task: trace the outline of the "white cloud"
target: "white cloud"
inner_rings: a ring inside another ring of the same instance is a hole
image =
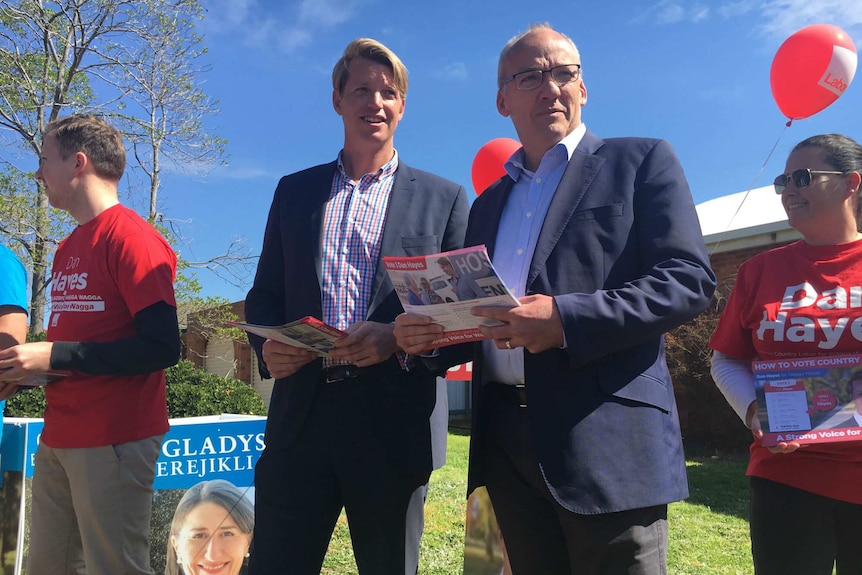
[[[731,18],[744,15],[756,9],[760,4],[760,2],[755,0],[738,0],[740,1],[726,2],[721,4],[714,9],[722,18]]]
[[[283,52],[290,53],[311,44],[316,35],[347,22],[357,14],[359,4],[365,0],[302,0],[297,4],[292,3],[282,7],[279,11],[263,7],[261,0],[207,0],[207,10],[205,20],[201,27],[205,34],[237,37],[244,45],[259,48],[267,48],[275,46]]]
[[[467,66],[462,62],[458,61],[446,65],[441,69],[437,70],[433,73],[434,77],[446,79],[462,80],[466,80],[468,76]]]
[[[202,26],[208,33],[222,33],[229,32],[239,26],[245,25],[252,13],[257,12],[256,8],[257,0],[208,0],[205,9],[205,17]]]
[[[762,29],[767,36],[783,38],[788,36],[797,30],[808,25],[820,23],[828,23],[839,27],[852,36],[862,34],[862,7],[859,0],[767,0],[760,9],[764,19]]]
[[[336,26],[349,20],[355,13],[358,2],[355,0],[302,0],[300,4],[299,13],[299,24],[305,26],[313,24],[322,28],[328,28]]]
[[[688,2],[684,0],[660,0],[650,6],[639,16],[634,19],[634,23],[656,23],[662,25],[667,25],[687,22],[694,23],[698,23],[709,18],[710,14],[710,7],[702,2]]]
[[[661,2],[657,7],[657,11],[656,18],[660,24],[672,24],[685,20],[685,9],[680,5],[676,3]]]
[[[280,173],[275,173],[270,169],[256,166],[251,162],[244,162],[240,160],[242,166],[230,164],[221,165],[213,169],[205,174],[205,179],[216,180],[243,180],[264,179],[272,180],[280,176]]]
[[[709,15],[709,8],[705,6],[696,6],[692,9],[690,17],[691,21],[696,23],[708,19]]]
[[[643,13],[634,19],[634,23],[667,25],[705,22],[712,18],[732,19],[737,17],[754,14],[760,21],[759,29],[768,38],[785,38],[797,30],[805,26],[818,23],[828,23],[838,26],[853,36],[862,36],[862,2],[858,0],[736,0],[706,4],[701,0],[696,1],[680,0],[658,0],[647,7]]]

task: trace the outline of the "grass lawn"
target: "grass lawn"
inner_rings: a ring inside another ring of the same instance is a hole
[[[749,546],[747,516],[747,486],[744,474],[746,461],[740,457],[724,458],[694,456],[689,459],[688,467],[691,496],[687,501],[670,505],[669,513],[669,572],[678,575],[749,575],[752,571]],[[452,429],[448,437],[447,465],[432,474],[426,506],[426,523],[420,555],[420,575],[458,575],[462,573],[463,562],[466,503],[465,496],[469,437],[460,430]],[[358,573],[354,562],[345,515],[341,514],[321,572],[326,575],[354,575]]]

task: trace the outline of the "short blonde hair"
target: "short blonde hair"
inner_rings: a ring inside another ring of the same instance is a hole
[[[333,89],[342,95],[349,78],[349,67],[351,62],[359,57],[387,66],[391,69],[395,86],[399,91],[402,98],[406,96],[408,88],[408,75],[406,67],[394,52],[378,41],[370,38],[359,38],[348,44],[342,56],[336,63],[333,69],[332,76]]]

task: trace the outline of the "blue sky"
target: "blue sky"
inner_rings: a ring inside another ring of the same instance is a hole
[[[203,260],[219,254],[237,237],[253,255],[259,253],[267,213],[279,176],[334,159],[344,138],[341,123],[331,106],[331,69],[347,43],[357,37],[374,37],[392,48],[408,66],[410,82],[405,115],[394,140],[403,161],[465,185],[472,202],[470,167],[478,148],[495,137],[517,138],[509,120],[498,115],[495,105],[497,55],[507,40],[534,22],[547,22],[573,39],[580,50],[589,99],[582,113],[587,127],[601,137],[642,136],[669,139],[681,159],[696,203],[770,183],[781,170],[791,145],[815,133],[842,132],[862,142],[862,72],[837,102],[809,119],[796,121],[788,128],[770,93],[769,70],[775,51],[790,34],[811,23],[829,23],[844,29],[862,50],[862,11],[857,0],[785,0],[710,2],[619,0],[567,2],[541,0],[481,2],[458,0],[411,1],[357,0],[206,0],[207,14],[199,29],[209,50],[205,61],[212,68],[204,77],[204,90],[220,102],[220,114],[207,120],[211,131],[228,140],[228,164],[205,175],[167,174],[160,195],[160,211],[179,221],[190,244],[181,249],[188,260]],[[241,300],[249,287],[236,287],[205,272],[198,273],[205,294]],[[754,181],[777,140],[777,146],[762,175]]]

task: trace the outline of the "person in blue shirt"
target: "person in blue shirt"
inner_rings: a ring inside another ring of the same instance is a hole
[[[10,249],[0,244],[0,349],[4,349],[24,342],[27,328],[26,271],[22,263]],[[0,437],[2,437],[2,416],[5,409],[5,399],[17,390],[17,386],[13,384],[0,384]]]

